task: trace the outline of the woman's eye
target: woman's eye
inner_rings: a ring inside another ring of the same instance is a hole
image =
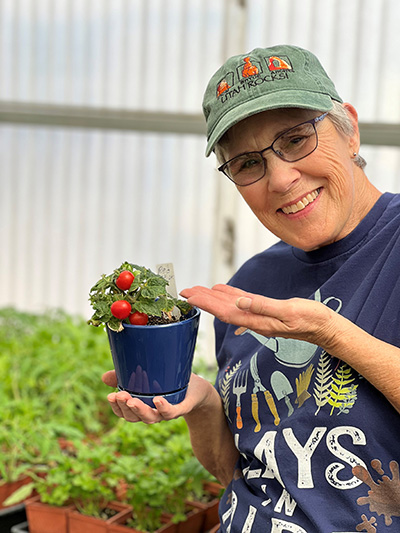
[[[243,159],[239,162],[237,172],[247,172],[251,171],[260,166],[261,162],[259,159],[255,158],[246,158],[248,159]]]
[[[259,161],[255,159],[249,159],[243,162],[241,168],[245,170],[253,167],[259,164]]]
[[[297,136],[288,140],[288,144],[297,144],[301,142],[307,138],[306,136]]]
[[[275,146],[276,151],[284,153],[300,149],[307,144],[311,136],[311,135],[295,132],[291,135],[283,136]]]

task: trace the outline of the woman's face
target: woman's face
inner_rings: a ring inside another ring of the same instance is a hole
[[[354,152],[358,152],[358,132],[352,137],[348,137],[338,132],[327,116],[323,121],[317,124],[318,146],[316,150],[304,159],[291,163],[283,161],[270,150],[263,152],[268,164],[265,176],[254,184],[244,187],[238,187],[239,192],[262,224],[282,240],[296,247],[309,251],[339,240],[352,231],[370,208],[363,199],[362,191],[364,187],[365,175],[352,161]],[[267,111],[247,118],[230,129],[221,147],[221,152],[225,161],[245,152],[262,150],[270,145],[281,132],[320,114],[309,110],[289,109]]]

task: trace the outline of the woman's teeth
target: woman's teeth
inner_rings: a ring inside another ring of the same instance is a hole
[[[308,194],[298,202],[295,204],[288,206],[282,208],[282,211],[286,214],[292,214],[302,210],[309,204],[313,202],[315,200],[319,193],[319,189],[316,190]]]

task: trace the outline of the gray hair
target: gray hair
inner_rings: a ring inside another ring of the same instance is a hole
[[[337,131],[347,136],[351,136],[354,132],[354,128],[348,113],[346,109],[338,102],[332,99],[333,107],[327,114]],[[224,136],[216,144],[214,150],[219,164],[224,163],[221,150]],[[356,154],[353,159],[354,164],[362,169],[364,169],[367,163],[363,157],[358,154]]]
[[[337,130],[347,136],[351,136],[354,132],[354,128],[347,111],[338,101],[332,100],[333,108],[329,111],[327,116],[331,121]],[[353,159],[354,164],[362,169],[364,169],[367,163],[364,158],[358,154],[356,154]]]

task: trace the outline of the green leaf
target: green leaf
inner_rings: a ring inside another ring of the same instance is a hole
[[[163,311],[167,313],[177,306],[183,315],[186,315],[192,307],[185,301],[174,298],[166,292],[166,288],[169,282],[164,278],[148,269],[125,261],[119,268],[115,269],[113,273],[109,275],[102,275],[100,279],[96,282],[90,291],[89,300],[92,306],[94,312],[91,318],[88,322],[90,325],[97,326],[101,324],[108,324],[111,330],[122,331],[122,326],[121,321],[117,321],[112,315],[110,309],[113,302],[118,300],[125,299],[132,305],[132,311],[138,311],[146,314],[150,316],[161,316]],[[128,270],[132,272],[135,277],[129,291],[123,291],[118,288],[115,283],[118,276],[123,270]]]
[[[123,330],[123,328],[122,321],[112,316],[109,320],[107,324],[110,329],[114,331],[119,332]]]
[[[34,483],[30,482],[22,486],[14,492],[3,502],[2,506],[8,506],[15,505],[23,501],[29,497],[32,493],[34,488]]]

